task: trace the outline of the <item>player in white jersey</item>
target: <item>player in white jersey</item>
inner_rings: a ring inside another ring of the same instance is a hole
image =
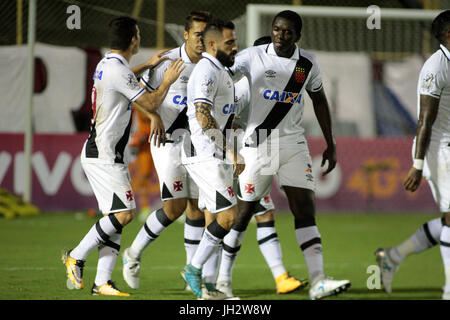
[[[134,289],[139,288],[139,281],[140,259],[145,248],[151,243],[174,221],[186,211],[185,242],[188,262],[189,261],[202,236],[205,222],[203,214],[198,208],[198,188],[187,172],[181,162],[182,136],[188,130],[187,107],[187,84],[193,69],[198,61],[202,58],[203,46],[202,42],[203,32],[210,17],[210,13],[200,11],[190,13],[186,18],[184,36],[186,42],[181,46],[171,50],[164,55],[169,58],[144,74],[140,82],[151,92],[157,89],[162,82],[165,70],[169,67],[171,60],[182,58],[186,67],[178,79],[171,86],[158,112],[163,122],[167,139],[165,145],[161,146],[151,145],[151,150],[160,185],[161,195],[163,202],[163,207],[151,213],[129,248],[125,249],[123,255],[123,276],[128,285]]]
[[[235,236],[234,244],[240,245],[239,234],[245,231],[254,209],[260,199],[270,191],[273,175],[277,174],[280,187],[284,189],[295,220],[295,231],[297,242],[302,250],[307,265],[311,287],[309,293],[311,299],[318,299],[344,291],[351,285],[348,280],[334,281],[324,275],[321,239],[315,220],[315,202],[314,197],[315,183],[311,167],[312,163],[301,123],[304,105],[304,96],[306,91],[312,100],[316,116],[323,132],[327,147],[323,154],[322,166],[328,161],[328,167],[323,174],[328,174],[336,165],[336,150],[328,104],[322,84],[320,69],[314,55],[300,48],[296,44],[301,35],[302,20],[298,14],[289,10],[278,13],[273,19],[271,35],[272,40],[271,44],[247,48],[239,53],[231,70],[234,80],[246,75],[249,80],[251,93],[251,99],[248,123],[244,136],[246,144],[241,151],[246,163],[246,170],[239,176],[240,192],[239,212],[233,228]]]
[[[262,198],[256,206],[253,215],[257,225],[257,230],[256,235],[259,247],[273,275],[276,285],[276,292],[280,294],[289,293],[294,291],[307,285],[307,280],[299,280],[289,275],[284,266],[282,260],[282,253],[280,243],[275,229],[274,212],[275,207],[269,194]],[[228,265],[235,262],[234,258],[240,249],[240,246],[236,247],[228,241],[236,238],[232,236],[233,228],[228,235],[224,238],[219,271],[217,278],[217,289],[227,294],[227,296],[233,296],[232,289],[232,272],[233,266]],[[247,77],[243,77],[235,83],[235,108],[237,123],[236,129],[241,129],[247,127],[250,99],[250,89]],[[267,44],[271,42],[270,36],[265,36],[255,40],[254,45]],[[242,147],[242,141],[238,146],[239,151]],[[244,232],[239,235],[244,238]],[[234,189],[238,190],[237,185]]]
[[[439,243],[445,271],[445,283],[443,295],[443,299],[450,300],[450,50],[450,9],[439,14],[432,23],[431,32],[440,42],[440,48],[426,60],[420,72],[417,91],[418,103],[418,126],[412,149],[413,153],[413,164],[404,182],[405,189],[412,192],[417,191],[423,176],[428,182],[435,201],[444,217],[431,220],[424,224],[410,237],[397,246],[390,248],[381,248],[376,251],[377,261],[381,270],[381,279],[386,293],[392,293],[391,282],[403,259],[414,253],[419,253]]]
[[[111,49],[99,63],[95,71],[92,93],[92,104],[93,114],[90,134],[82,149],[81,164],[97,199],[100,211],[105,215],[89,231],[74,250],[64,251],[62,259],[67,271],[67,288],[72,289],[82,289],[84,285],[82,276],[84,263],[89,253],[95,248],[99,249],[97,272],[91,293],[95,295],[129,296],[129,294],[120,292],[111,280],[111,276],[120,247],[122,229],[133,219],[135,212],[135,204],[124,150],[128,142],[131,124],[132,104],[151,118],[155,132],[161,132],[162,124],[150,114],[156,111],[167,93],[169,87],[178,77],[183,70],[182,60],[175,60],[164,75],[164,81],[157,91],[149,93],[138,84],[135,73],[155,65],[165,59],[159,53],[143,65],[130,70],[129,63],[132,56],[138,52],[140,43],[140,34],[136,20],[126,17],[120,17],[110,21],[109,30]]]
[[[234,57],[237,52],[236,36],[233,23],[214,20],[208,24],[204,32],[204,39],[205,51],[202,58],[195,67],[188,82],[187,96],[189,127],[191,132],[190,139],[194,148],[184,149],[183,159],[186,169],[199,187],[199,200],[205,207],[206,228],[199,245],[191,261],[181,272],[182,277],[200,299],[204,297],[201,288],[202,279],[202,268],[210,256],[217,250],[218,246],[233,224],[237,210],[236,199],[233,188],[233,173],[239,175],[244,168],[243,160],[236,151],[227,144],[224,136],[231,127],[234,114],[234,89],[233,82],[225,67],[230,67],[234,62]],[[224,159],[225,155],[232,163]]]

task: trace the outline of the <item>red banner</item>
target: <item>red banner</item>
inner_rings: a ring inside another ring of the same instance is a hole
[[[318,211],[391,211],[395,212],[406,211],[438,211],[428,185],[425,180],[414,194],[403,190],[402,182],[412,163],[411,156],[412,138],[381,138],[375,139],[337,138],[337,146],[338,166],[328,175],[322,178],[320,174],[321,155],[325,148],[323,139],[309,138],[309,146],[313,162],[312,166],[316,177],[316,206]],[[80,164],[80,154],[83,142],[87,137],[87,133],[73,135],[55,134],[35,134],[33,139],[32,170],[32,202],[42,210],[74,210],[92,208],[97,208],[97,203]],[[23,194],[23,174],[24,170],[23,135],[17,134],[0,134],[0,186],[18,195]],[[284,193],[277,187],[275,178],[271,194],[278,210],[288,210],[288,205]]]

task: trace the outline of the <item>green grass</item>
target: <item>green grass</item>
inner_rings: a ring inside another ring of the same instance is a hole
[[[380,246],[396,245],[415,231],[420,225],[435,216],[428,214],[400,215],[374,214],[318,214],[317,221],[322,238],[325,269],[326,274],[338,279],[350,279],[353,285],[347,293],[330,299],[342,300],[351,299],[367,300],[378,299],[440,299],[444,280],[443,266],[438,246],[420,254],[408,257],[403,263],[393,282],[393,293],[388,295],[382,290],[368,290],[366,283],[369,276],[366,271],[369,266],[375,264],[373,252]],[[85,214],[64,213],[51,215],[47,213],[36,217],[19,218],[11,220],[0,219],[0,300],[90,300],[115,299],[110,297],[91,296],[89,292],[96,274],[97,252],[90,253],[85,265],[85,290],[66,290],[64,268],[60,260],[61,250],[73,248],[96,221]],[[133,295],[129,298],[116,298],[128,300],[194,300],[193,293],[183,291],[184,284],[179,274],[185,263],[185,255],[183,243],[183,223],[174,223],[143,253],[141,273],[141,289],[128,291]],[[233,292],[245,300],[294,300],[308,299],[307,289],[287,295],[276,295],[274,281],[256,242],[256,226],[252,223],[249,227],[233,273]],[[282,247],[285,266],[291,274],[297,277],[307,277],[307,272],[302,254],[296,242],[291,214],[278,213],[276,217],[276,226]],[[122,250],[130,245],[142,224],[136,219],[123,230]],[[122,262],[119,258],[112,278],[123,291],[129,290],[121,274]]]

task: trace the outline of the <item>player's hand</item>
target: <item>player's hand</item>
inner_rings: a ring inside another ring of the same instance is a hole
[[[147,59],[146,65],[149,69],[153,68],[163,61],[168,59],[169,58],[166,54],[166,56],[163,56],[165,53],[169,51],[169,49],[165,49],[167,50],[162,50],[158,52],[154,55],[148,60]]]
[[[165,128],[163,123],[162,120],[158,114],[152,113],[151,116],[150,121],[151,119],[150,126],[150,133],[148,142],[151,144],[153,139],[154,146],[160,147],[161,143],[165,145],[166,136],[165,133]]]
[[[166,81],[170,84],[174,83],[178,78],[183,70],[184,70],[186,66],[185,67],[184,63],[181,58],[176,58],[178,59],[173,60],[169,67],[164,73],[164,80]]]
[[[403,183],[404,188],[408,191],[409,191],[413,192],[417,190],[421,182],[422,178],[422,170],[417,170],[416,168],[412,167],[409,171],[405,180]]]
[[[322,173],[322,177],[326,175],[334,169],[337,163],[337,160],[336,149],[337,148],[328,146],[326,150],[323,153],[321,167],[324,167],[326,161],[328,161],[328,167],[326,171]]]

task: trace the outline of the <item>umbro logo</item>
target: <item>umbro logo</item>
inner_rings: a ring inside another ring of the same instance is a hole
[[[272,70],[269,70],[265,71],[265,76],[268,78],[275,78],[276,74],[276,72]]]

